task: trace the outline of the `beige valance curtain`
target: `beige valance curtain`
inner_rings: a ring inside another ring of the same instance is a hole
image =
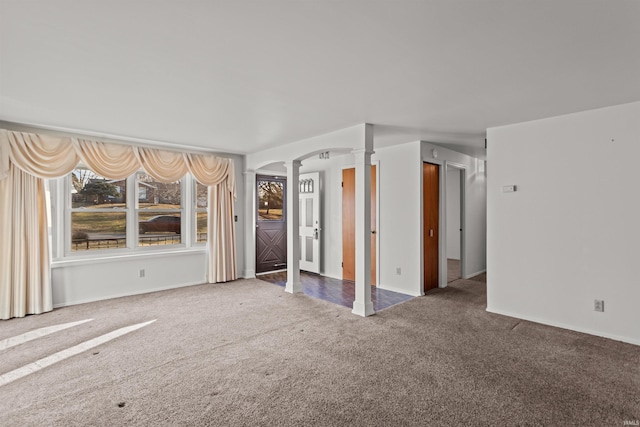
[[[233,205],[236,195],[235,171],[233,160],[209,155],[188,153],[70,138],[10,131],[0,129],[0,252],[0,320],[51,311],[52,297],[50,277],[50,262],[44,190],[44,179],[61,177],[71,172],[80,161],[102,176],[111,179],[123,179],[142,169],[162,182],[174,182],[190,171],[200,183],[209,186],[208,243],[208,280],[213,283],[235,280],[237,276],[235,253],[235,230]]]

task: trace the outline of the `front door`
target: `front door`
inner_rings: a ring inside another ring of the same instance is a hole
[[[424,292],[438,287],[439,277],[439,212],[439,166],[425,162],[423,165],[423,246],[424,258],[423,262],[424,272]]]
[[[301,174],[299,178],[299,200],[300,206],[299,211],[300,249],[300,269],[310,272],[320,274],[320,231],[320,172],[315,173]]]
[[[282,177],[265,176],[257,175],[256,180],[257,205],[256,219],[256,272],[260,273],[277,270],[285,269],[287,264],[286,203],[286,178]]]
[[[343,280],[355,281],[355,225],[356,221],[355,214],[355,168],[343,169],[342,217],[343,257]],[[371,285],[376,285],[376,201],[376,185],[377,181],[376,174],[376,166],[372,164],[371,169]]]

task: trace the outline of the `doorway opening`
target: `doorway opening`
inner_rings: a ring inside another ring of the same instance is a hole
[[[464,202],[466,171],[464,168],[450,164],[446,164],[446,184],[445,188],[446,210],[446,247],[447,269],[447,283],[457,280],[464,277],[464,212]]]
[[[287,240],[286,219],[287,215],[286,202],[286,177],[256,175],[256,273],[261,273],[286,269],[287,263]]]

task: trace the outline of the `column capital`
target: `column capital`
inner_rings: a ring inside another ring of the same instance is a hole
[[[301,160],[293,160],[289,161],[285,161],[284,163],[284,166],[288,169],[298,167],[298,168],[300,167],[302,163]]]
[[[356,148],[351,151],[351,153],[357,155],[362,153],[371,155],[375,153],[376,152],[372,149],[364,148]]]
[[[255,175],[256,173],[257,172],[253,169],[247,169],[241,173],[246,176],[249,175]]]

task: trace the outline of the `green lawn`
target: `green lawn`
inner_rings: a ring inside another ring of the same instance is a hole
[[[96,212],[91,210],[118,207],[124,207],[124,205],[112,204],[104,204],[102,205],[94,205],[86,208],[86,211],[72,213],[72,234],[76,232],[111,234],[118,234],[126,232],[126,213],[115,209],[109,212]],[[197,233],[207,233],[207,212],[197,212]],[[142,208],[139,215],[139,220],[145,220],[160,214],[167,214],[172,215],[170,213],[149,212]],[[171,209],[175,207],[174,205],[145,205],[140,207],[154,209]],[[179,216],[178,211],[174,215]]]
[[[99,233],[116,234],[121,233],[125,233],[126,229],[126,212],[72,212],[72,234],[76,232]]]

